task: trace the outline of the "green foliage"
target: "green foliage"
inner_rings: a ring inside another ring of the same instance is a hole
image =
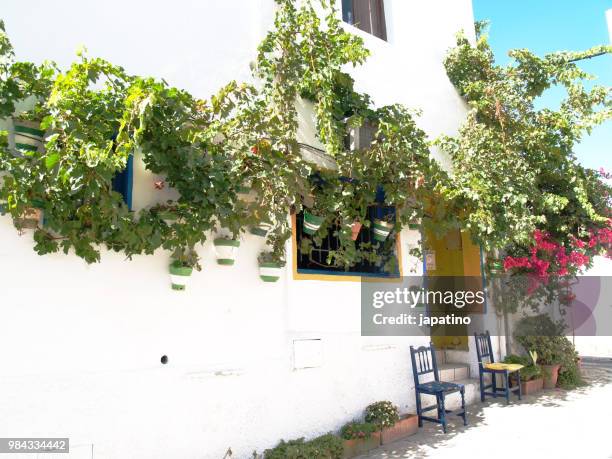
[[[0,170],[7,172],[0,193],[15,221],[37,200],[43,202],[47,225],[35,231],[36,250],[40,254],[71,250],[88,262],[99,261],[102,246],[131,255],[152,253],[161,248],[172,252],[174,259],[198,268],[196,249],[211,231],[226,228],[235,238],[248,227],[264,222],[273,225],[266,238],[275,260],[284,261],[285,243],[291,234],[286,212],[309,206],[326,219],[325,228],[340,221],[360,221],[368,229],[367,208],[375,202],[377,187],[384,186],[387,205],[397,206],[397,229],[413,217],[420,217],[431,186],[415,190],[416,179],[439,172],[430,157],[424,133],[416,127],[411,111],[398,105],[375,109],[367,95],[355,92],[352,78],[341,70],[346,65],[361,65],[369,54],[361,39],[343,30],[336,10],[323,0],[321,17],[309,0],[298,7],[290,0],[279,0],[275,24],[262,43],[253,73],[263,84],[259,87],[231,82],[206,101],[160,81],[126,74],[122,68],[82,53],[66,72],[57,72],[52,64],[40,67],[13,61],[13,50],[3,29],[0,38],[0,50],[3,54],[3,116],[13,115],[15,103],[33,96],[37,102],[25,117],[35,118],[46,115],[43,126],[51,131],[43,154],[16,156],[5,147],[0,153]],[[125,168],[129,157],[138,151],[149,171],[165,176],[165,182],[178,192],[180,198],[132,213],[111,186],[112,179]],[[296,140],[297,118],[295,103],[300,95],[314,101],[319,136],[339,166],[337,171],[320,171],[323,183],[312,182],[317,167],[301,159]],[[328,264],[347,268],[365,259],[396,266],[396,259],[382,259],[371,244],[357,248],[350,238],[350,229],[343,225],[340,248],[329,257]],[[343,141],[347,126],[360,126],[366,121],[375,121],[377,131],[375,144],[358,152],[344,152]],[[255,198],[246,202],[237,192],[247,182]]]
[[[282,440],[275,448],[269,449],[264,452],[264,459],[342,459],[344,449],[342,440],[338,437],[331,434],[327,434],[306,442],[303,437],[296,440],[286,441]]]
[[[530,357],[525,356],[521,356],[512,354],[505,357],[504,363],[515,364],[520,364],[525,366],[520,371],[521,382],[526,382],[531,380],[540,378],[542,375],[542,371],[541,367],[533,362]]]
[[[611,51],[612,47],[597,47],[581,53],[559,52],[540,57],[524,49],[510,51],[513,62],[505,66],[497,65],[481,23],[477,41],[474,47],[462,33],[445,60],[448,75],[460,94],[469,104],[471,111],[458,136],[441,138],[437,144],[452,157],[454,166],[453,180],[441,185],[440,189],[453,213],[464,216],[460,224],[470,232],[476,242],[488,250],[527,246],[536,228],[541,229],[558,241],[568,241],[573,236],[583,236],[591,229],[606,225],[610,207],[609,188],[592,172],[578,165],[573,152],[574,147],[586,133],[612,116],[612,99],[610,89],[599,85],[587,90],[583,82],[591,77],[577,67],[575,61]],[[538,98],[551,87],[565,88],[566,96],[558,110],[536,108]],[[602,195],[602,187],[609,192]]]
[[[363,423],[356,421],[351,421],[343,426],[341,429],[341,437],[346,440],[359,439],[370,438],[372,434],[379,431],[381,427],[375,423],[371,422],[367,422]]]
[[[368,423],[372,423],[376,425],[381,429],[385,427],[392,427],[399,419],[399,412],[397,407],[391,401],[379,401],[367,406],[365,412],[365,421]]]
[[[558,385],[563,388],[570,389],[583,384],[577,364],[578,355],[573,344],[563,334],[563,325],[553,322],[548,316],[542,315],[522,318],[517,324],[515,337],[525,350],[537,352],[539,362],[543,365],[561,364]]]

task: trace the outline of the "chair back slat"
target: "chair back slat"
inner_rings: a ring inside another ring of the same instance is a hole
[[[419,383],[419,377],[432,372],[436,381],[440,380],[439,379],[434,345],[431,342],[429,347],[423,346],[416,348],[410,346],[411,357],[414,380],[417,387]]]
[[[479,363],[482,364],[484,359],[488,359],[488,362],[483,362],[486,363],[494,363],[494,357],[490,335],[488,330],[484,333],[474,333],[478,360]]]

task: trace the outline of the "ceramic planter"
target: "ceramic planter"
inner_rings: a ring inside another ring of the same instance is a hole
[[[346,440],[344,440],[344,449],[343,458],[346,459],[352,458],[368,452],[380,446],[380,432],[376,432],[371,434],[369,438]]]
[[[533,379],[529,381],[523,382],[521,384],[521,391],[522,395],[531,395],[538,392],[542,390],[544,386],[544,378],[536,378],[538,379]]]
[[[170,226],[177,221],[177,215],[172,212],[168,211],[161,211],[163,212],[158,212],[158,214],[159,218],[163,220],[166,224],[166,225]]]
[[[217,259],[217,263],[221,265],[232,265],[234,264],[238,249],[240,245],[240,241],[238,240],[222,238],[218,238],[214,240],[214,246]]]
[[[14,122],[14,133],[15,149],[30,151],[36,152],[43,144],[45,131],[40,129],[40,123],[29,121],[16,119]]]
[[[373,236],[375,240],[381,242],[385,241],[393,229],[395,224],[376,219],[373,223]]]
[[[408,415],[401,418],[394,426],[382,429],[381,436],[381,444],[388,444],[400,440],[417,433],[418,429],[418,416],[414,415]]]
[[[544,372],[544,389],[553,389],[557,386],[558,375],[560,367],[560,364],[556,364],[552,365],[541,365]]]
[[[356,221],[352,223],[351,228],[352,235],[351,236],[352,241],[356,241],[359,235],[360,231],[362,227],[362,223],[357,221]]]
[[[188,266],[178,265],[173,263],[169,265],[169,271],[173,290],[177,290],[181,291],[185,289],[190,281],[193,270],[193,268]]]
[[[251,202],[255,201],[257,196],[256,192],[252,190],[250,182],[246,182],[238,186],[236,191],[239,199],[244,202]]]
[[[265,282],[276,282],[280,279],[282,271],[282,267],[279,263],[273,262],[259,262],[259,271],[261,280]]]
[[[267,234],[271,227],[271,225],[267,223],[261,223],[257,226],[251,227],[249,228],[249,232],[254,235],[261,237],[266,237]]]
[[[324,221],[324,218],[312,214],[307,211],[304,211],[303,231],[305,234],[312,235],[316,233],[321,226]]]
[[[492,259],[494,260],[489,260],[488,265],[489,270],[491,274],[503,274],[504,272],[504,266],[502,261],[497,259]]]
[[[44,213],[43,209],[31,207],[33,208],[27,208],[22,215],[18,220],[18,225],[23,229],[34,229],[43,224],[44,216],[43,218]]]

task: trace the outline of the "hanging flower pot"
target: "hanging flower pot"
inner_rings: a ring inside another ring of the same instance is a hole
[[[381,242],[385,241],[393,229],[395,224],[378,219],[376,219],[373,223],[373,233],[374,239]]]
[[[193,271],[193,267],[184,264],[177,260],[174,260],[169,266],[169,271],[173,290],[185,290],[185,289],[189,282]]]
[[[420,230],[421,225],[421,221],[420,219],[416,219],[409,222],[408,225],[409,230],[414,230],[412,231]]]
[[[175,213],[171,211],[165,210],[166,211],[161,211],[157,213],[158,217],[166,223],[166,225],[170,226],[178,220],[178,218],[176,214]]]
[[[273,262],[268,262],[266,263],[259,263],[259,271],[261,280],[265,282],[277,282],[280,278],[282,271],[282,267],[279,263]]]
[[[261,237],[266,237],[267,233],[271,229],[272,225],[268,223],[261,223],[256,226],[253,226],[249,228],[249,232],[254,235]]]
[[[305,234],[312,235],[316,233],[321,226],[324,221],[324,217],[320,217],[312,214],[307,211],[304,211],[303,231]]]
[[[238,249],[240,245],[240,241],[239,240],[224,238],[218,238],[214,240],[214,246],[217,259],[217,263],[221,265],[234,265]]]
[[[259,270],[261,280],[265,282],[276,282],[280,279],[285,262],[283,258],[271,252],[261,252],[258,258]]]
[[[252,183],[250,180],[244,182],[237,187],[236,192],[239,199],[244,202],[253,202],[257,199],[257,194],[252,188]]]
[[[14,133],[15,149],[30,151],[36,152],[43,144],[45,131],[40,128],[40,122],[38,122],[15,119],[14,122]]]
[[[489,259],[488,264],[489,270],[491,274],[503,274],[504,272],[504,265],[502,261],[498,259]]]
[[[362,227],[362,223],[358,221],[354,221],[351,226],[351,240],[356,241],[359,235],[360,231]]]

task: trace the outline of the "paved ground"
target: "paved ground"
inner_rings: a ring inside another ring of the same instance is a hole
[[[446,436],[438,425],[426,422],[420,432],[406,440],[382,447],[359,458],[373,458],[385,459],[398,458],[485,458],[489,459],[506,458],[520,459],[543,458],[567,459],[572,458],[587,459],[612,458],[612,429],[610,420],[612,411],[612,363],[584,364],[583,373],[590,384],[574,391],[555,390],[542,392],[536,396],[524,397],[520,403],[514,399],[508,407],[502,402],[489,400],[484,404],[478,403],[470,406],[468,412],[469,425],[464,427],[459,418],[453,418]]]

